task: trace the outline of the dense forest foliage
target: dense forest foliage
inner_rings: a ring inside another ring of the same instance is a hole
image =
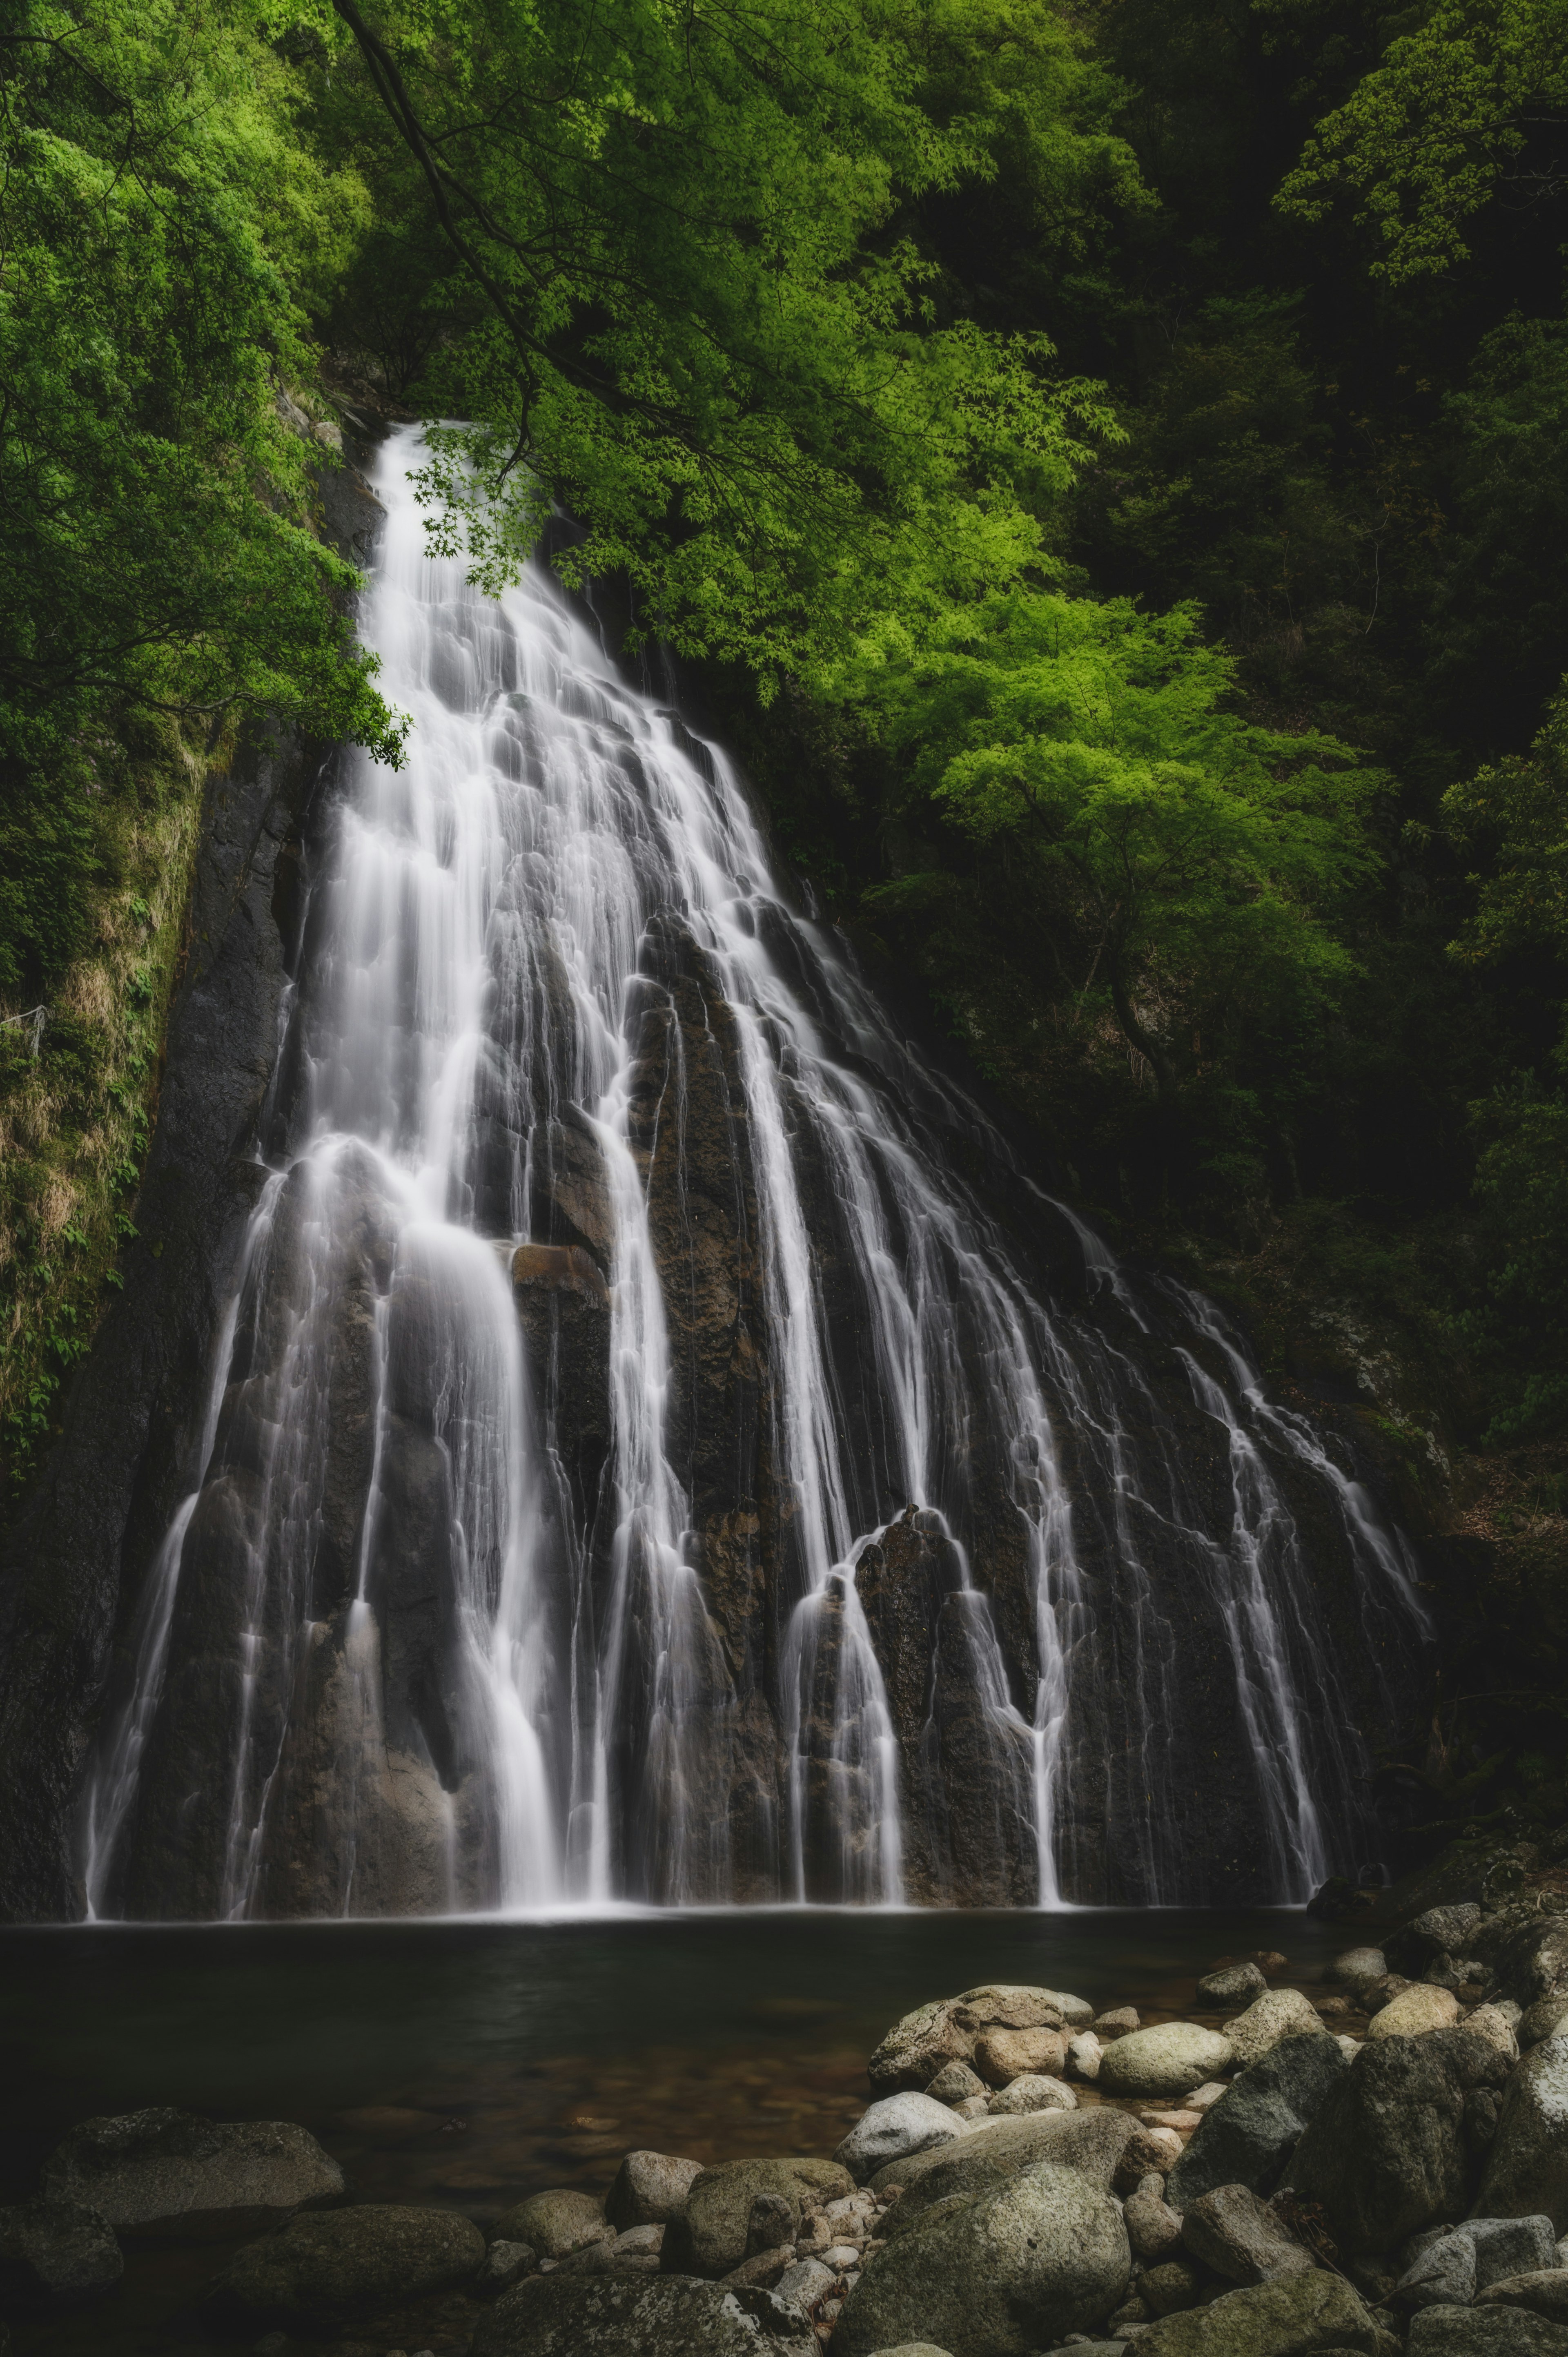
[[[12,1109],[3,1242],[13,1271],[53,1267],[74,1232],[46,1144],[91,1128],[94,1046],[64,986],[74,960],[113,938],[117,996],[153,1008],[115,1087],[151,1069],[165,955],[157,814],[259,719],[401,754],[401,727],[350,635],[349,574],[312,532],[313,487],[338,400],[440,419],[424,486],[433,538],[495,583],[529,551],[554,501],[577,520],[568,577],[617,576],[640,629],[683,658],[767,796],[779,839],[834,916],[921,983],[994,1085],[1042,1134],[1068,1187],[1132,1239],[1227,1265],[1262,1328],[1283,1286],[1383,1316],[1426,1367],[1449,1440],[1528,1451],[1529,1512],[1561,1513],[1568,1407],[1568,7],[1551,0],[16,0],[0,44],[0,990],[8,1014],[56,1013],[0,1033]],[[106,1168],[127,1188],[145,1123],[133,1105]],[[23,1286],[7,1349],[44,1313]],[[54,1326],[56,1372],[80,1342]]]

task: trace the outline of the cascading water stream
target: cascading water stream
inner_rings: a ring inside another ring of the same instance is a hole
[[[1405,1545],[1308,1422],[1272,1403],[1219,1312],[1165,1279],[1136,1279],[1076,1217],[1033,1188],[974,1105],[907,1047],[832,930],[791,911],[739,781],[675,715],[628,686],[542,570],[496,605],[427,554],[406,430],[383,446],[376,485],[388,518],[361,627],[414,731],[402,773],[354,756],[327,795],[243,1275],[219,1347],[199,1468],[136,1599],[86,1804],[89,1900],[98,1914],[250,1915],[548,1907],[575,1900],[1294,1899],[1367,1832],[1363,1727],[1388,1715],[1423,1620]]]

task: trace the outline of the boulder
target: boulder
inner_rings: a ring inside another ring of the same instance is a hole
[[[46,2199],[79,2204],[101,2213],[121,2238],[214,2239],[263,2231],[303,2209],[343,2200],[343,2174],[307,2130],[290,2123],[215,2123],[172,2109],[156,2108],[129,2115],[91,2118],[70,2131],[45,2162],[39,2183]]]
[[[950,2106],[926,2093],[906,2091],[874,2103],[836,2148],[834,2158],[858,2184],[865,2184],[883,2165],[949,2142],[965,2133]]]
[[[1058,2030],[1044,2029],[1017,2029],[1002,2028],[985,2029],[976,2040],[973,2057],[974,2068],[990,2087],[1001,2090],[1021,2075],[1058,2076],[1065,2064],[1068,2040]]]
[[[1485,2289],[1500,2278],[1561,2266],[1552,2220],[1541,2214],[1506,2219],[1476,2217],[1465,2222],[1458,2230],[1469,2237],[1476,2250],[1477,2290]]]
[[[1532,2048],[1508,2078],[1475,2209],[1477,2216],[1522,2216],[1543,2212],[1550,2215],[1559,2235],[1568,2230],[1568,2036],[1556,2034]]]
[[[1523,2309],[1561,2325],[1568,2325],[1568,2269],[1558,2266],[1501,2277],[1477,2293],[1481,2305],[1503,2304]]]
[[[1072,1994],[1032,1985],[989,1985],[962,1993],[953,2003],[974,2027],[994,2026],[1023,2029],[1036,2028],[1087,2027],[1093,2018],[1093,2007],[1083,1999]]]
[[[1110,2010],[1093,2018],[1090,2027],[1103,2045],[1137,2031],[1141,2025],[1139,2015],[1133,2007],[1126,2007]]]
[[[379,2204],[297,2215],[280,2232],[238,2251],[216,2287],[221,2307],[239,2311],[248,2324],[316,2328],[337,2323],[474,2280],[486,2256],[484,2238],[471,2222],[450,2212]]]
[[[1129,2032],[1107,2047],[1101,2061],[1098,2083],[1106,2093],[1118,2095],[1176,2095],[1188,2092],[1230,2064],[1233,2050],[1228,2038],[1185,2021]]]
[[[1451,1991],[1428,1984],[1416,1984],[1396,1996],[1372,2017],[1368,2034],[1370,2040],[1417,2036],[1451,2027],[1458,2018],[1458,2002]]]
[[[1333,1959],[1326,1968],[1325,1977],[1330,1984],[1347,1988],[1354,1995],[1384,1976],[1388,1970],[1387,1959],[1381,1950],[1369,1946],[1358,1946],[1343,1952]]]
[[[1141,2269],[1133,2280],[1134,2294],[1155,2318],[1197,2306],[1205,2278],[1192,2264],[1177,2256]]]
[[[892,2181],[903,2184],[903,2195],[881,2222],[880,2232],[887,2238],[897,2237],[935,2203],[959,2194],[968,2195],[1011,2178],[1042,2160],[1074,2169],[1100,2191],[1110,2192],[1136,2126],[1127,2115],[1103,2107],[1087,2111],[1041,2114],[1024,2118],[989,2120],[974,2128],[957,2145],[936,2149],[879,2172],[873,2188],[883,2192]]]
[[[626,2154],[605,2203],[605,2218],[621,2231],[643,2224],[667,2224],[682,2212],[691,2185],[702,2170],[701,2163],[644,2149]]]
[[[975,2097],[984,2098],[987,2091],[984,2083],[967,2062],[954,2061],[943,2066],[925,2091],[928,2095],[943,2104],[953,2105]]]
[[[764,2287],[730,2287],[682,2276],[533,2276],[505,2296],[481,2319],[471,2344],[472,2357],[820,2357],[819,2343],[800,2309]]]
[[[492,2296],[509,2288],[538,2266],[538,2255],[530,2244],[498,2238],[490,2244],[474,2280],[473,2289],[481,2296]]]
[[[1568,1921],[1561,1917],[1531,1919],[1510,1936],[1489,1959],[1493,1972],[1488,1994],[1516,2001],[1527,2014],[1541,2001],[1568,1991]]]
[[[1402,2309],[1419,2309],[1433,2306],[1468,2306],[1475,2298],[1477,2287],[1477,2255],[1474,2241],[1460,2232],[1438,2235],[1427,2244],[1396,2284],[1391,2297],[1391,2304]]]
[[[1288,2039],[1250,2067],[1207,2113],[1170,2172],[1166,2194],[1177,2210],[1218,2186],[1238,2182],[1264,2196],[1274,2190],[1297,2143],[1330,2092],[1350,2067],[1335,2040]]]
[[[779,2297],[807,2311],[833,2288],[839,2279],[836,2270],[814,2255],[792,2262],[781,2274],[773,2288]]]
[[[1568,2329],[1536,2316],[1525,2309],[1499,2304],[1464,2309],[1432,2307],[1412,2316],[1406,2345],[1406,2357],[1568,2357]]]
[[[1307,1999],[1295,1989],[1267,1991],[1239,2016],[1226,2024],[1224,2034],[1233,2048],[1235,2061],[1241,2066],[1252,2065],[1283,2040],[1304,2035],[1326,2037],[1329,2034]]]
[[[112,2289],[124,2274],[124,2260],[113,2228],[102,2212],[80,2203],[44,2197],[0,2211],[0,2305],[51,2312],[83,2306]]]
[[[1002,2182],[936,2204],[869,2259],[837,2322],[832,2357],[872,2357],[918,2334],[932,2333],[957,2357],[1019,2357],[1103,2319],[1122,2298],[1131,2274],[1131,2255],[1122,2219],[1113,2201],[1074,2169],[1042,2161]]]
[[[495,2231],[499,2238],[528,2243],[543,2257],[557,2263],[581,2249],[609,2238],[615,2232],[598,2201],[575,2189],[549,2189],[529,2197],[504,2213]]]
[[[1395,1934],[1388,1943],[1391,1959],[1405,1971],[1416,1970],[1440,1953],[1463,1953],[1482,1923],[1482,1908],[1476,1902],[1468,1901],[1429,1909]]]
[[[1490,2004],[1483,2004],[1475,2007],[1464,2018],[1466,2029],[1489,2039],[1510,2065],[1518,2060],[1520,2049],[1520,2040],[1503,2009]]]
[[[1516,2031],[1520,2049],[1530,2049],[1552,2035],[1568,2018],[1568,1992],[1537,1999],[1521,2016]]]
[[[1146,2266],[1157,2264],[1176,2252],[1182,2239],[1182,2218],[1152,2186],[1144,2185],[1129,2196],[1123,2204],[1123,2219],[1134,2257]]]
[[[1161,2319],[1136,2340],[1137,2357],[1313,2357],[1313,2352],[1358,2352],[1369,2357],[1378,2349],[1378,2329],[1361,2299],[1340,2276],[1318,2269],[1228,2293],[1208,2305]]]
[[[1267,1983],[1262,1971],[1251,1962],[1215,1969],[1196,1983],[1198,1998],[1215,2006],[1243,2004],[1267,1988]]]
[[[1289,2233],[1257,2195],[1241,2184],[1216,2188],[1187,2207],[1181,2221],[1182,2240],[1193,2256],[1230,2282],[1254,2286],[1283,2276],[1305,2272],[1315,2265],[1311,2255]]]
[[[1076,2110],[1079,2102],[1072,2089],[1058,2078],[1025,2073],[1010,2082],[1005,2087],[989,2097],[986,2107],[988,2115],[1005,2116],[1029,2115],[1049,2110]]]
[[[1321,2204],[1339,2249],[1348,2255],[1386,2250],[1425,2226],[1457,2216],[1467,2205],[1462,2118],[1466,2094],[1477,2084],[1495,2083],[1508,2067],[1492,2044],[1461,2027],[1410,2038],[1391,2038],[1365,2047],[1353,2065],[1344,2067],[1302,2136],[1283,2180],[1299,2198]],[[1490,2215],[1509,2205],[1484,2204]]]
[[[854,2182],[840,2163],[801,2158],[739,2159],[703,2169],[690,2186],[684,2213],[668,2223],[661,2258],[664,2272],[715,2278],[728,2274],[748,2255],[747,2240],[753,2203],[759,2195],[779,2195],[789,2208],[791,2237],[799,2237],[802,2211],[851,2194]]]

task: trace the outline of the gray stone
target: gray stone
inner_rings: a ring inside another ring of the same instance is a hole
[[[1568,2229],[1568,2037],[1559,2033],[1536,2045],[1509,2076],[1475,2209],[1477,2217],[1524,2216],[1543,2212],[1550,2215],[1558,2234]]]
[[[563,2276],[560,2273],[531,2278],[508,2294],[481,2319],[471,2345],[473,2357],[820,2357],[818,2341],[800,2309],[763,2287],[734,2288],[685,2276]]]
[[[529,2197],[504,2214],[496,2230],[500,2238],[531,2244],[542,2257],[557,2262],[585,2247],[607,2239],[614,2233],[598,2201],[575,2189],[549,2189]]]
[[[1140,2017],[1133,2007],[1112,2008],[1093,2018],[1090,2027],[1102,2044],[1117,2040],[1138,2030],[1141,2026]]]
[[[474,2289],[487,2297],[508,2289],[538,2265],[538,2254],[531,2244],[516,2241],[497,2239],[490,2244],[475,2279]]]
[[[1522,2309],[1556,2323],[1568,2325],[1568,2269],[1552,2267],[1500,2277],[1479,2292],[1477,2298],[1483,2306],[1498,2303]]]
[[[1265,2196],[1273,2190],[1298,2141],[1332,2089],[1351,2067],[1334,2039],[1287,2039],[1246,2071],[1205,2115],[1168,2175],[1167,2197],[1177,2210],[1218,2186],[1239,2182]]]
[[[1499,2304],[1468,2309],[1429,2308],[1412,2316],[1406,2345],[1406,2357],[1568,2357],[1568,2330],[1522,2309]]]
[[[833,2158],[861,2185],[887,2163],[953,2140],[965,2132],[947,2104],[927,2093],[905,2091],[873,2104],[838,2147]]]
[[[1316,2357],[1316,2352],[1355,2351],[1369,2357],[1378,2346],[1378,2330],[1368,2309],[1350,2286],[1336,2275],[1317,2270],[1227,2293],[1208,2305],[1161,2319],[1136,2340],[1137,2357]]]
[[[1509,2063],[1517,2061],[1520,2051],[1520,2042],[1515,2029],[1501,2008],[1490,2004],[1483,2004],[1475,2007],[1465,2018],[1465,2027],[1474,2034],[1483,2035],[1494,2043]]]
[[[754,2196],[748,2215],[745,2257],[749,2260],[763,2253],[770,2253],[786,2244],[792,2250],[800,2221],[790,2202],[779,2192],[764,2190]]]
[[[1460,2231],[1440,2235],[1431,2241],[1394,2287],[1391,2301],[1397,2307],[1416,2309],[1433,2306],[1468,2306],[1475,2298],[1477,2284],[1477,2255],[1474,2242]]]
[[[1354,2064],[1345,2067],[1303,2135],[1284,2180],[1300,2198],[1321,2204],[1337,2244],[1348,2255],[1387,2249],[1427,2225],[1459,2215],[1466,2206],[1466,2173],[1462,2126],[1464,2100],[1472,2086],[1496,2083],[1508,2067],[1493,2044],[1461,2027],[1366,2045]],[[1490,2215],[1511,2206],[1490,2201],[1482,2205]]]
[[[0,2301],[24,2309],[54,2311],[83,2306],[113,2288],[124,2274],[124,2260],[113,2228],[102,2212],[81,2203],[45,2197],[0,2211]]]
[[[1226,2024],[1224,2034],[1233,2047],[1235,2062],[1242,2066],[1252,2065],[1285,2040],[1305,2035],[1326,2037],[1329,2034],[1314,2008],[1298,1990],[1266,1991],[1241,2014]]]
[[[1560,2266],[1552,2221],[1542,2213],[1514,2218],[1471,2217],[1457,2230],[1467,2235],[1477,2250],[1477,2287],[1484,2289],[1503,2277],[1551,2269]]]
[[[1552,2035],[1568,2018],[1568,1993],[1560,1993],[1536,2000],[1521,2016],[1517,2028],[1518,2043],[1522,2050],[1533,2047]]]
[[[728,2274],[746,2258],[752,2204],[758,2194],[779,2194],[789,2208],[792,2236],[799,2238],[801,2212],[853,2192],[854,2181],[840,2164],[804,2158],[783,2158],[731,2161],[703,2170],[692,2184],[683,2213],[669,2222],[661,2256],[664,2272],[715,2278]]]
[[[833,2357],[869,2357],[919,2332],[936,2332],[957,2357],[1017,2357],[1103,2319],[1121,2300],[1132,2269],[1127,2239],[1116,2205],[1075,2170],[1041,2161],[998,2185],[937,2203],[869,2260],[840,2318],[833,2337]]]
[[[1038,2028],[1087,2027],[1093,2018],[1093,2007],[1076,1995],[1031,1985],[988,1985],[962,1993],[953,2003],[975,2029],[993,2026],[1022,2029]]]
[[[69,2132],[41,2170],[41,2191],[50,2200],[78,2203],[102,2213],[121,2238],[213,2239],[262,2231],[309,2205],[340,2201],[344,2193],[343,2173],[306,2129],[291,2123],[214,2123],[171,2109],[157,2108],[129,2115],[92,2118]]]
[[[945,2064],[924,2092],[938,2102],[951,2105],[974,2097],[984,2098],[987,2092],[984,2083],[967,2062],[955,2061]]]
[[[1153,2265],[1175,2252],[1182,2238],[1182,2219],[1155,2189],[1165,2181],[1156,2178],[1153,2186],[1142,2186],[1124,2201],[1123,2220],[1134,2256],[1146,2265]]]
[[[979,2037],[991,2027],[1017,2030],[1088,2027],[1093,2008],[1072,1994],[1022,1985],[998,1984],[970,1990],[955,1997],[934,2001],[905,2016],[887,2032],[870,2059],[868,2072],[873,2090],[879,2095],[904,2090],[923,2091],[948,2061],[971,2061]]]
[[[1075,2169],[1101,2191],[1110,2192],[1137,2126],[1127,2114],[1104,2107],[1070,2113],[1053,2113],[984,2122],[954,2146],[932,2150],[879,2173],[875,2190],[884,2191],[891,2180],[903,2184],[902,2197],[882,2219],[880,2232],[889,2239],[900,2233],[929,2207],[952,2196],[973,2194],[1042,2160]]]
[[[1203,2276],[1188,2262],[1177,2256],[1141,2269],[1134,2279],[1134,2291],[1152,2316],[1158,2317],[1197,2306],[1203,2287]]]
[[[1354,1994],[1384,1976],[1388,1970],[1387,1959],[1381,1950],[1369,1946],[1359,1946],[1343,1952],[1330,1962],[1326,1970],[1325,1978],[1331,1984],[1348,1988]]]
[[[973,2066],[989,2086],[1000,2090],[1022,2075],[1058,2076],[1065,2063],[1068,2041],[1063,2030],[1045,2027],[1022,2029],[1003,2027],[984,2029],[975,2040]]]
[[[743,2262],[720,2280],[728,2287],[776,2287],[785,2273],[797,2263],[793,2243],[786,2243],[752,2252]],[[826,2255],[825,2264],[833,2264],[840,2255],[831,2252]]]
[[[1050,2110],[1076,2110],[1077,2098],[1072,2089],[1058,2078],[1023,2073],[1010,2082],[1006,2086],[988,2098],[986,2109],[990,2115],[1025,2115]]]
[[[483,2237],[470,2221],[448,2212],[389,2205],[366,2205],[296,2216],[279,2233],[239,2251],[217,2286],[220,2303],[252,2321],[285,2327],[328,2325],[473,2280],[487,2256]]]
[[[1101,2064],[1098,2084],[1110,2094],[1177,2095],[1197,2086],[1230,2063],[1233,2050],[1229,2039],[1188,2022],[1176,2022],[1128,2033],[1107,2047]]]
[[[643,2224],[666,2224],[683,2211],[690,2188],[703,2168],[699,2162],[648,2150],[638,2150],[626,2154],[605,2203],[605,2218],[621,2231]]]
[[[1181,2219],[1181,2237],[1190,2254],[1233,2284],[1255,2285],[1311,2269],[1314,2259],[1291,2235],[1255,2193],[1240,2183],[1218,2188],[1188,2205]]]
[[[1246,2002],[1268,1987],[1265,1976],[1253,1963],[1244,1963],[1218,1968],[1199,1979],[1197,1985],[1197,1996],[1218,2006]]]
[[[1397,1937],[1401,1961],[1419,1963],[1441,1953],[1461,1953],[1482,1923],[1482,1908],[1476,1902],[1465,1902],[1431,1909],[1412,1921]]]
[[[629,2228],[618,2234],[611,2248],[612,2255],[618,2260],[632,2256],[658,2256],[661,2250],[665,2229],[662,2224],[649,2223]]]
[[[838,2280],[837,2271],[815,2257],[796,2260],[784,2270],[774,2287],[777,2295],[807,2311],[832,2289]]]
[[[1568,1990],[1568,1920],[1559,1917],[1531,1919],[1512,1934],[1489,1959],[1492,1966],[1491,1996],[1511,1998],[1527,2013],[1541,2001]]]

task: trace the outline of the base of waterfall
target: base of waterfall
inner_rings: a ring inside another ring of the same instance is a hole
[[[560,2120],[554,2177],[538,2150],[520,2147],[513,2181],[491,2157],[483,2200],[461,2199],[462,2162],[446,2162],[440,2200],[420,2159],[442,2137],[457,2155],[467,2122],[389,2103],[321,2122],[209,2120],[166,2105],[80,2122],[52,2146],[27,2196],[0,2213],[0,2289],[16,2357],[158,2350],[325,2357],[1033,2357],[1070,2350],[1137,2357],[1568,2357],[1568,1900],[1543,1886],[1439,1903],[1325,1956],[1310,1918],[1273,1919],[1304,1936],[1306,1967],[1273,1945],[1209,1956],[1176,2006],[1150,2005],[1137,1978],[1090,1997],[1037,1982],[992,1981],[934,1996],[900,2014],[838,2085],[837,2123],[820,2150],[766,2149],[768,2116],[791,2111],[764,2032],[722,2065],[726,2092],[751,2091],[754,2131],[740,2154],[714,2149],[713,2121],[660,2048],[599,2077],[596,2100],[663,2120],[658,2143],[630,2141],[614,2115],[583,2106]],[[392,2158],[372,2179],[366,2147]]]

